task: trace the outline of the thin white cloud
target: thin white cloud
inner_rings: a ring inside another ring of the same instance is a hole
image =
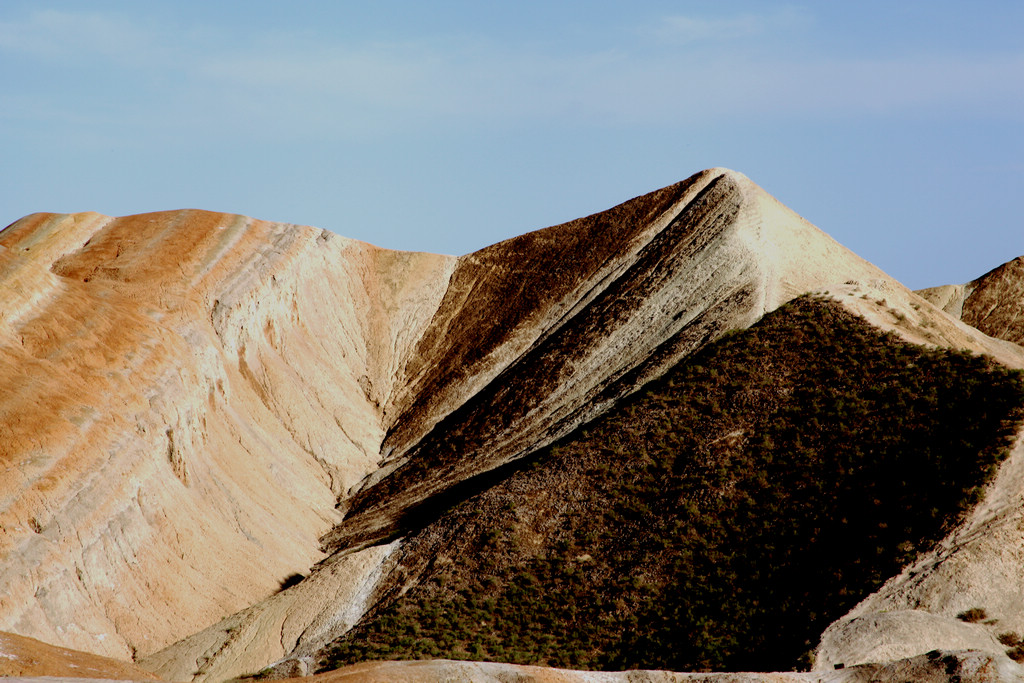
[[[0,22],[0,49],[34,56],[50,60],[75,60],[86,62],[97,58],[112,59],[125,64],[134,63],[140,66],[139,60],[165,51],[165,34],[143,26],[121,15],[92,12],[72,12],[52,10],[38,10],[21,20]]]
[[[336,51],[325,55],[242,56],[203,65],[202,74],[226,88],[308,101],[311,114],[319,107],[341,115],[358,111],[389,120],[436,122],[438,117],[500,125],[512,121],[561,123],[634,124],[698,123],[711,117],[842,116],[912,113],[924,109],[971,111],[981,115],[1024,116],[1024,55],[946,57],[941,56],[883,59],[830,59],[811,62],[787,60],[770,61],[721,56],[705,59],[669,55],[637,56],[618,51],[571,55],[511,54],[502,48],[475,54],[472,59],[450,52],[424,48],[398,51]]]
[[[1024,53],[993,55],[924,55],[886,59],[841,58],[796,60],[756,58],[735,50],[680,49],[678,44],[655,49],[624,44],[587,51],[546,51],[481,40],[379,44],[314,42],[280,34],[245,36],[135,24],[118,15],[43,11],[20,22],[0,23],[0,48],[67,63],[123,83],[124,118],[167,130],[197,129],[206,134],[301,136],[333,138],[425,129],[440,125],[476,125],[496,128],[519,123],[547,125],[689,125],[724,118],[739,120],[770,117],[840,117],[910,113],[932,110],[1024,118]],[[700,20],[677,17],[667,23],[677,42],[724,41],[795,27],[807,17],[787,9],[776,14]],[[110,125],[111,103],[93,103],[92,115]],[[90,116],[89,101],[77,102],[76,116]]]
[[[442,57],[425,50],[396,45],[345,48],[340,46],[316,48],[300,47],[260,53],[233,52],[205,59],[196,64],[196,74],[199,78],[236,87],[270,91],[292,96],[311,97],[315,100],[337,97],[376,106],[406,106],[423,105],[432,87],[436,87],[445,69]]]
[[[766,14],[745,13],[729,16],[714,16],[675,15],[664,17],[659,25],[649,32],[662,41],[680,44],[724,42],[766,34],[805,28],[810,25],[810,16],[804,11],[790,7],[785,7]]]
[[[681,122],[695,122],[724,116],[737,120],[774,116],[847,118],[863,115],[917,115],[929,111],[1004,117],[1024,118],[1024,54],[993,56],[926,56],[886,59],[824,59],[812,62],[788,60],[771,61],[718,57],[699,64],[691,60],[656,60],[623,63],[601,80],[588,83],[593,90],[583,97],[604,108],[607,116],[638,123],[646,121],[667,122],[674,116]]]

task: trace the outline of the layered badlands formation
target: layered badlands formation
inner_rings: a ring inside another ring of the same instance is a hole
[[[140,663],[168,680],[221,680],[283,661],[277,669],[307,673],[309,655],[352,626],[369,606],[406,529],[415,528],[431,502],[465,480],[528,454],[588,420],[728,329],[744,327],[803,291],[824,290],[883,329],[894,329],[910,341],[969,348],[1024,368],[1020,337],[1020,264],[997,280],[927,294],[933,306],[786,209],[739,173],[714,169],[596,215],[516,238],[459,258],[385,250],[316,229],[194,210],[114,218],[91,214],[28,216],[0,233],[0,380],[7,389],[0,408],[0,629],[55,645]],[[818,654],[821,667],[913,657],[936,648],[985,650],[993,672],[1013,671],[994,635],[1008,625],[1024,631],[1021,588],[1024,453],[1019,445],[981,507],[951,538],[831,628]],[[998,614],[999,626],[963,624],[954,615],[976,605]],[[295,573],[309,577],[282,592]]]
[[[4,476],[0,480],[0,628],[65,646],[123,658],[154,651],[274,592],[284,579],[323,558],[317,539],[337,522],[336,499],[376,467],[378,446],[384,434],[379,405],[441,295],[450,259],[384,251],[318,231],[218,214],[187,211],[113,219],[93,214],[30,216],[3,231],[0,258],[3,316],[0,326],[0,369],[5,387],[0,432]]]

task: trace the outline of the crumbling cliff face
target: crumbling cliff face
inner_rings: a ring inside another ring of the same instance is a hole
[[[459,258],[385,250],[316,229],[193,210],[114,218],[92,214],[32,214],[0,232],[0,435],[0,629],[97,654],[137,660],[166,678],[213,680],[254,672],[283,658],[301,667],[304,656],[348,630],[371,605],[405,533],[422,525],[431,507],[458,496],[460,484],[535,452],[598,415],[729,329],[745,327],[804,291],[827,291],[852,310],[914,342],[972,348],[1024,368],[1014,314],[1004,311],[1012,276],[975,287],[978,314],[948,316],[948,301],[921,299],[790,211],[739,173],[713,168],[605,212],[518,237]],[[1003,340],[991,339],[965,324],[973,322]],[[309,577],[281,592],[296,574]]]

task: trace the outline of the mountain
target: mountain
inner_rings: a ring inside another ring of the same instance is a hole
[[[92,214],[32,214],[0,232],[0,377],[8,390],[0,403],[0,630],[139,664],[169,680],[221,680],[274,666],[277,674],[312,672],[344,643],[431,588],[430,579],[485,580],[486,571],[451,576],[452,567],[514,567],[544,559],[554,581],[539,581],[543,601],[575,557],[588,555],[604,574],[586,585],[591,598],[617,591],[640,604],[650,586],[607,584],[622,571],[671,588],[687,551],[666,535],[667,552],[635,547],[610,564],[577,546],[576,529],[559,511],[577,503],[591,522],[624,504],[642,525],[618,529],[617,539],[682,519],[663,498],[656,513],[632,509],[658,495],[617,489],[634,463],[598,462],[615,435],[629,433],[624,411],[656,413],[645,401],[659,400],[666,425],[631,444],[658,453],[665,438],[704,434],[686,448],[744,461],[744,478],[766,470],[746,445],[772,424],[763,418],[806,409],[798,400],[753,401],[742,426],[719,424],[687,393],[697,361],[755,341],[765,328],[784,331],[772,348],[783,347],[795,324],[779,307],[809,291],[818,295],[793,305],[818,322],[818,341],[776,361],[786,372],[757,376],[767,384],[802,373],[827,346],[841,353],[839,329],[865,330],[898,349],[920,344],[985,353],[1009,368],[1024,368],[1024,352],[1014,334],[1015,271],[944,299],[916,295],[790,211],[738,172],[712,169],[604,212],[528,234],[459,258],[386,250],[311,228],[193,210],[113,218]],[[963,367],[960,354],[912,364],[935,364],[927,380],[894,373],[892,384],[950,397],[921,409],[909,438],[954,440],[966,449],[949,474],[962,493],[936,495],[951,506],[905,536],[876,535],[889,559],[866,570],[873,578],[807,621],[810,650],[829,621],[815,660],[822,667],[914,658],[932,650],[982,650],[1012,669],[1000,636],[1024,629],[1024,614],[1012,586],[1021,540],[1011,535],[1020,496],[1019,449],[1007,440],[1016,423],[1012,376],[995,364]],[[501,544],[511,505],[524,502],[530,552],[487,551],[488,543]],[[966,390],[980,379],[1009,391],[991,405]],[[676,472],[673,485],[728,493],[741,479],[697,484]],[[690,667],[747,666],[751,658],[691,660]],[[997,623],[966,623],[955,615],[976,606]],[[873,463],[875,476],[933,461],[889,466],[888,458]],[[859,463],[873,434],[868,420],[854,449]],[[514,588],[517,575],[497,573],[492,580]],[[700,500],[677,493],[674,500],[703,510]],[[780,505],[792,483],[769,490]],[[461,518],[468,508],[487,512],[473,523]],[[621,614],[649,622],[642,609],[620,609]],[[563,664],[601,665],[600,659],[570,658]],[[950,316],[950,306],[983,313]],[[568,490],[590,501],[559,499]]]
[[[321,231],[204,212],[186,211],[112,219],[94,214],[29,216],[2,232],[2,308],[0,367],[6,392],[2,404],[0,459],[5,463],[0,521],[0,628],[121,659],[162,647],[278,590],[283,580],[323,558],[317,538],[340,519],[335,509],[338,496],[374,469],[383,430],[370,386],[382,391],[442,289],[446,258],[388,252]]]
[[[1019,344],[1024,342],[1024,316],[1021,311],[1024,304],[1024,257],[1018,257],[996,268],[970,283],[963,285],[950,285],[922,290],[920,295],[953,316],[991,336]]]

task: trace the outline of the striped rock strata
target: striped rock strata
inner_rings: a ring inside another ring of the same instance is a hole
[[[400,389],[384,407],[387,435],[381,445],[381,466],[344,503],[348,517],[324,539],[335,555],[302,583],[143,660],[146,666],[166,677],[214,680],[258,670],[283,657],[308,672],[308,656],[355,624],[372,597],[372,588],[389,570],[394,539],[429,515],[430,502],[479,474],[527,454],[562,435],[728,329],[747,326],[791,297],[831,282],[857,281],[902,292],[907,290],[778,203],[742,175],[714,169],[600,214],[503,242],[458,260],[437,310],[416,346]],[[336,600],[335,595],[358,596],[358,600]]]
[[[28,216],[0,233],[0,382],[6,388],[0,409],[0,628],[70,647],[122,658],[154,651],[278,590],[282,580],[323,558],[317,538],[337,523],[336,498],[374,469],[384,430],[380,409],[421,330],[441,298],[452,258],[387,251],[318,230],[207,212],[183,211],[113,219],[94,214]]]
[[[139,660],[168,679],[218,679],[253,672],[282,658],[305,667],[303,656],[342,633],[365,611],[404,531],[421,524],[432,503],[477,476],[555,440],[730,328],[745,327],[797,294],[828,286],[831,294],[910,339],[984,349],[1017,365],[1019,346],[987,338],[920,299],[787,209],[740,174],[715,168],[605,212],[506,241],[460,258],[389,251],[314,229],[194,210],[113,219],[94,214],[28,216],[0,233],[0,381],[9,389],[0,400],[0,629],[95,653]],[[309,573],[304,581],[279,593],[289,576]]]
[[[1020,344],[1024,341],[1024,255],[1003,264],[970,283],[959,285],[948,285],[922,290],[919,294],[955,317],[992,336]]]
[[[114,219],[94,214],[28,216],[0,233],[0,381],[9,388],[0,405],[0,628],[112,657],[146,656],[274,593],[283,580],[325,558],[317,541],[341,520],[334,505],[359,483],[349,520],[326,537],[333,550],[394,534],[412,508],[461,480],[518,457],[559,436],[723,330],[748,324],[793,295],[832,280],[886,277],[785,208],[739,174],[716,169],[594,216],[511,240],[461,258],[387,251],[310,228],[193,210]],[[344,582],[365,582],[358,570]]]

